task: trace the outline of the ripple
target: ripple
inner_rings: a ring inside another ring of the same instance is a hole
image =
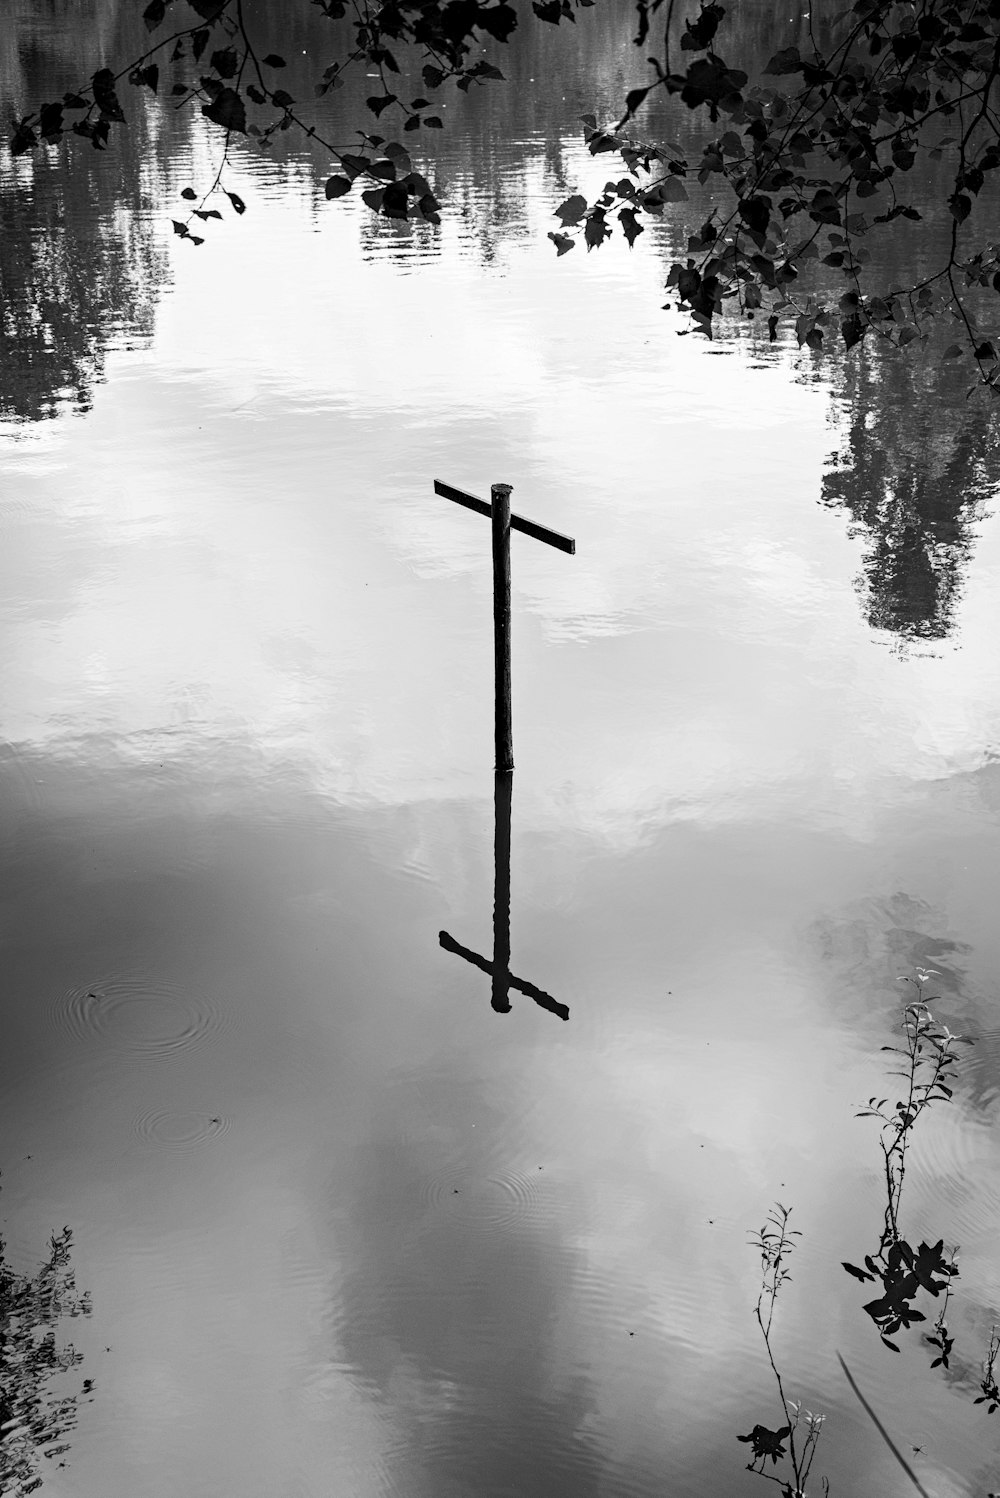
[[[112,1051],[146,1061],[171,1060],[212,1040],[222,1027],[222,1016],[207,999],[184,992],[163,980],[142,973],[120,974],[68,991],[55,1002],[52,1015],[55,1025],[79,1042],[104,1042]]]
[[[190,1111],[148,1111],[139,1114],[133,1121],[133,1129],[144,1143],[179,1152],[190,1152],[201,1148],[229,1131],[232,1121],[224,1116]]]
[[[484,1176],[456,1166],[445,1169],[423,1183],[422,1195],[427,1208],[438,1213],[447,1213],[451,1219],[486,1233],[512,1229],[538,1219],[553,1207],[552,1194],[543,1172],[539,1170],[533,1175],[512,1170],[496,1171]]]

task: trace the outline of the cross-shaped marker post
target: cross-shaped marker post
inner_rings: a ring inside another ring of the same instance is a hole
[[[491,1006],[497,1013],[510,1012],[509,990],[513,988],[531,998],[535,1003],[564,1020],[569,1020],[569,1008],[531,983],[517,978],[510,971],[510,882],[512,774],[498,771],[495,775],[495,882],[492,962],[458,943],[445,930],[439,933],[440,946],[463,958],[491,977]]]
[[[510,531],[514,529],[570,554],[575,554],[575,540],[510,512],[511,484],[497,483],[492,485],[490,503],[435,479],[435,493],[491,518],[494,592],[495,732],[495,766],[497,773],[507,773],[514,769],[512,742],[511,707],[511,588]]]
[[[515,989],[566,1021],[569,1017],[568,1007],[532,984],[510,974],[510,870],[513,751],[511,717],[511,592],[510,531],[517,530],[569,554],[575,554],[575,540],[510,512],[511,484],[492,484],[491,503],[435,479],[434,492],[491,519],[494,592],[495,730],[495,879],[492,962],[458,943],[445,930],[438,933],[441,946],[465,959],[491,977],[491,1005],[496,1012],[510,1012],[509,989]]]

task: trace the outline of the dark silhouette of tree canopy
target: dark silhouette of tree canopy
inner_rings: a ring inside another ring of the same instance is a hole
[[[1000,124],[995,90],[1000,69],[1000,0],[859,0],[834,18],[808,16],[799,44],[781,47],[763,67],[764,82],[752,82],[743,57],[723,58],[726,8],[712,0],[687,15],[676,47],[675,0],[637,0],[637,47],[646,48],[654,22],[665,19],[660,55],[650,56],[651,80],[628,92],[617,125],[584,118],[591,153],[616,155],[626,170],[593,201],[574,193],[557,209],[563,227],[551,236],[560,254],[580,240],[597,249],[618,227],[631,245],[650,216],[707,188],[705,218],[667,282],[696,328],[710,336],[720,313],[765,320],[772,341],[787,322],[800,345],[818,350],[837,340],[848,350],[872,337],[902,348],[926,345],[935,324],[954,318],[956,339],[940,352],[945,360],[966,358],[991,392],[1000,386],[999,345],[988,319],[1000,286],[1000,247],[989,240],[981,200],[1000,161]],[[250,0],[138,0],[149,44],[116,68],[100,67],[87,86],[42,103],[15,121],[10,148],[18,155],[73,135],[102,150],[126,119],[119,92],[124,81],[194,107],[220,130],[219,170],[204,190],[186,189],[187,206],[173,229],[196,245],[227,204],[239,215],[247,206],[224,182],[229,147],[234,137],[252,138],[265,150],[290,129],[326,146],[338,167],[325,183],[331,201],[357,190],[370,210],[383,218],[438,223],[441,206],[402,142],[443,126],[437,101],[450,87],[465,91],[505,76],[483,48],[506,43],[519,23],[518,9],[506,0],[289,0],[288,12],[320,13],[329,23],[329,52],[311,57],[314,99],[303,105],[282,84],[287,57],[266,49]],[[882,275],[867,236],[926,218],[907,187],[915,167],[937,162],[942,166],[942,205],[949,224],[939,263],[912,276]],[[678,100],[705,124],[694,151],[640,137],[629,127],[656,93]],[[357,78],[369,80],[356,142],[324,141],[315,120],[318,101]],[[539,20],[559,25],[596,0],[533,0],[531,10]]]
[[[83,1356],[70,1345],[57,1346],[56,1329],[64,1318],[90,1315],[90,1296],[78,1293],[70,1259],[72,1233],[68,1227],[51,1237],[48,1258],[32,1275],[16,1272],[7,1261],[4,1241],[0,1238],[0,1490],[5,1498],[23,1498],[43,1485],[39,1472],[42,1459],[54,1460],[70,1449],[66,1437],[75,1426],[81,1393],[89,1398],[94,1384],[84,1379],[81,1390],[68,1393],[60,1377],[80,1365]]]

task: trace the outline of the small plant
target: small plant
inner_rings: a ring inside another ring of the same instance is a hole
[[[994,1414],[1000,1406],[1000,1388],[997,1384],[994,1371],[997,1356],[1000,1351],[1000,1339],[995,1324],[991,1331],[987,1354],[982,1366],[982,1376],[980,1384],[982,1394],[973,1401],[977,1404],[989,1403],[987,1413]]]
[[[943,1294],[940,1312],[926,1341],[938,1351],[932,1365],[948,1368],[953,1341],[948,1332],[946,1317],[952,1281],[958,1277],[957,1249],[946,1250],[942,1239],[930,1245],[922,1241],[914,1248],[901,1233],[899,1219],[909,1144],[917,1121],[934,1102],[951,1099],[954,1070],[958,1060],[957,1046],[973,1043],[937,1022],[923,999],[904,1005],[902,1025],[905,1043],[902,1047],[885,1046],[881,1049],[904,1058],[903,1066],[891,1074],[904,1080],[903,1096],[890,1106],[889,1098],[871,1098],[858,1117],[874,1117],[882,1123],[880,1141],[887,1200],[878,1250],[864,1258],[864,1268],[844,1261],[845,1270],[862,1282],[881,1282],[882,1294],[863,1307],[876,1326],[884,1346],[897,1353],[899,1348],[891,1338],[902,1329],[928,1318],[914,1303],[921,1290],[935,1298]],[[919,988],[935,970],[917,968],[917,977],[900,980]]]
[[[746,1469],[780,1484],[784,1498],[805,1498],[806,1488],[825,1416],[802,1410],[801,1403],[788,1399],[772,1346],[771,1333],[777,1295],[790,1277],[788,1263],[799,1232],[789,1227],[790,1209],[777,1202],[760,1229],[752,1235],[751,1241],[761,1254],[762,1282],[755,1313],[776,1382],[785,1422],[777,1431],[758,1423],[747,1435],[738,1436],[739,1441],[751,1444],[752,1457]],[[792,1478],[766,1469],[769,1458],[773,1469],[787,1460],[792,1469]],[[822,1493],[828,1493],[829,1486],[825,1477],[822,1482]]]
[[[24,1498],[42,1485],[38,1459],[61,1457],[69,1448],[65,1438],[75,1425],[79,1395],[90,1396],[94,1383],[86,1378],[79,1393],[61,1391],[58,1377],[81,1364],[82,1356],[72,1345],[56,1346],[56,1326],[64,1318],[90,1315],[90,1296],[78,1293],[70,1260],[72,1233],[68,1227],[51,1237],[48,1258],[34,1274],[21,1274],[13,1270],[5,1258],[5,1244],[0,1238],[0,1492],[7,1498]]]

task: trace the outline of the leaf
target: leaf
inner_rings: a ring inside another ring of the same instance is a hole
[[[504,3],[489,7],[481,6],[477,8],[473,24],[493,37],[501,43],[506,42],[518,23],[517,13],[511,5]]]
[[[443,122],[438,116],[425,116],[423,120],[424,127],[438,129],[443,129]]]
[[[94,73],[92,80],[94,99],[104,119],[123,123],[125,118],[116,95],[114,86],[115,78],[110,68],[103,68]]]
[[[688,200],[688,194],[683,182],[679,176],[669,175],[653,188],[648,195],[650,201],[657,201],[663,203],[674,203]]]
[[[943,1252],[943,1239],[931,1247],[922,1241],[912,1263],[912,1269],[919,1282],[931,1295],[936,1297],[942,1288],[946,1287],[952,1275],[952,1265],[945,1260]],[[941,1279],[935,1279],[934,1275],[941,1275]]]
[[[851,1264],[846,1261],[842,1261],[842,1267],[850,1274],[862,1282],[866,1282],[873,1279],[872,1275]]]
[[[421,74],[424,84],[429,90],[433,90],[439,87],[444,80],[446,75],[442,70],[431,65],[426,65],[421,69]]]
[[[335,199],[344,195],[351,190],[352,182],[350,178],[339,175],[334,175],[328,179],[325,185],[325,195],[328,200]]]
[[[368,168],[369,174],[382,181],[393,182],[396,178],[396,167],[393,161],[386,159],[371,162]]]
[[[386,94],[382,96],[371,96],[366,99],[366,104],[370,111],[378,117],[384,110],[397,101],[397,97],[393,94]]]
[[[293,97],[285,90],[280,89],[274,91],[271,96],[273,104],[277,107],[287,109],[295,102]]]
[[[151,64],[146,67],[134,69],[129,75],[129,80],[132,84],[148,86],[155,94],[158,88],[159,69],[157,64]]]
[[[688,19],[681,40],[681,49],[689,51],[706,50],[711,44],[719,24],[726,14],[723,7],[714,3],[707,4],[702,3],[700,13],[695,21]]]
[[[231,88],[223,88],[210,104],[202,107],[202,115],[226,130],[246,133],[246,115],[244,103],[239,93]]]
[[[642,104],[649,93],[651,85],[629,91],[626,96],[626,118],[632,116]]]
[[[276,54],[270,53],[262,59],[262,64],[272,68],[282,68],[286,66],[285,59]]]
[[[765,196],[758,195],[740,201],[739,206],[740,216],[746,224],[751,233],[763,238],[766,234],[770,218],[771,200]]]
[[[842,320],[841,325],[841,332],[846,350],[850,350],[855,344],[861,341],[867,331],[867,324],[863,322],[858,313],[854,313]]]
[[[230,47],[213,52],[210,61],[210,65],[219,76],[224,79],[232,78],[236,73],[239,67],[239,57],[235,49]]]
[[[638,222],[635,210],[628,208],[623,208],[618,215],[625,236],[631,249],[636,239],[644,230],[644,226]]]
[[[574,248],[576,243],[574,239],[567,235],[554,232],[549,232],[548,237],[555,245],[557,249],[557,255],[561,256]]]
[[[385,190],[384,188],[373,188],[362,192],[362,199],[366,205],[377,213],[381,208]]]
[[[202,220],[215,219],[222,219],[222,214],[217,210],[213,209],[207,210],[195,209],[193,211],[195,216]]]
[[[818,223],[840,224],[841,218],[839,203],[837,198],[829,188],[820,188],[814,195],[809,208],[809,217]]]
[[[162,23],[166,14],[166,6],[163,0],[151,0],[143,12],[143,19],[148,30],[153,31]]]
[[[611,234],[606,222],[604,211],[599,208],[595,208],[588,217],[585,229],[585,239],[589,250],[598,246]]]
[[[961,345],[957,343],[952,343],[944,352],[942,356],[942,360],[950,359],[962,356],[963,350]]]
[[[559,216],[564,228],[579,224],[587,210],[588,205],[587,200],[584,196],[577,194],[565,200],[555,211],[556,216]]]
[[[22,121],[18,124],[10,141],[10,148],[13,155],[22,154],[31,149],[37,144],[37,138],[33,129],[28,126],[26,122]]]
[[[776,53],[765,66],[764,71],[765,75],[782,75],[802,71],[802,62],[798,48],[794,46],[789,46]]]
[[[532,8],[535,15],[540,19],[550,24],[558,25],[562,19],[575,20],[565,0],[532,0]]]
[[[404,220],[408,218],[408,195],[405,187],[398,183],[389,183],[383,191],[382,212],[386,217]]]
[[[758,1423],[749,1434],[736,1437],[740,1442],[752,1443],[754,1461],[760,1460],[770,1456],[775,1465],[785,1454],[783,1443],[790,1434],[791,1426],[785,1426],[774,1432]]]
[[[209,21],[213,21],[217,19],[224,8],[226,0],[187,0],[191,6],[202,19]]]
[[[238,215],[242,215],[246,211],[246,207],[245,203],[239,195],[233,192],[227,192],[226,195],[229,199],[233,208]]]
[[[187,225],[180,221],[172,220],[172,226],[175,233],[181,237],[187,237],[189,233]]]

